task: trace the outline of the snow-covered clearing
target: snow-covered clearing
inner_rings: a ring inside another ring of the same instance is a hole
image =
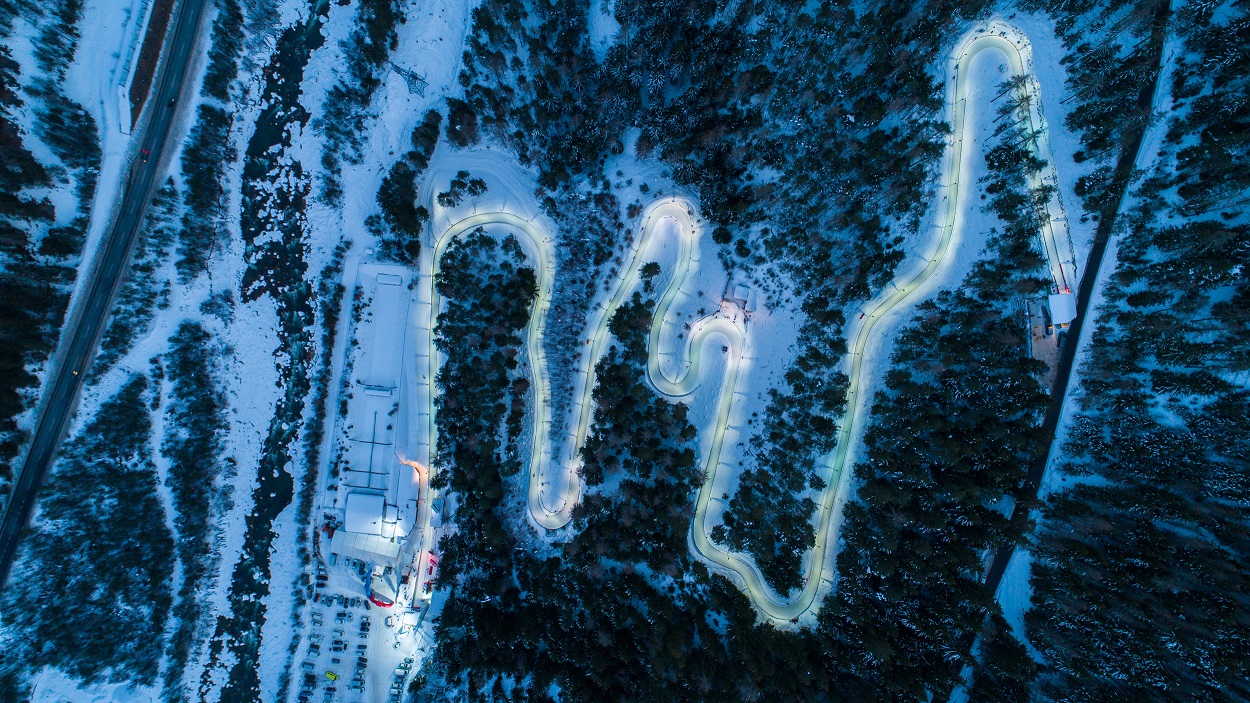
[[[1066,230],[1070,235],[1075,256],[1075,279],[1082,277],[1097,223],[1085,217],[1081,199],[1073,191],[1079,179],[1093,171],[1095,164],[1090,161],[1076,162],[1073,155],[1082,149],[1079,136],[1065,127],[1065,120],[1078,103],[1071,100],[1065,84],[1069,75],[1061,61],[1067,52],[1055,34],[1054,21],[1045,15],[1021,12],[1009,15],[1006,20],[1025,35],[1030,46],[1032,74],[1038,82],[1041,102],[1038,112],[1043,119],[1052,164],[1057,175],[1059,210],[1052,201],[1052,214],[1056,227]]]
[[[340,237],[363,247],[374,239],[364,229],[364,220],[378,209],[375,195],[387,169],[409,145],[409,134],[428,109],[438,109],[448,97],[458,96],[463,90],[456,81],[472,4],[469,0],[446,2],[419,0],[406,9],[407,22],[398,26],[398,46],[391,56],[390,63],[417,72],[429,83],[422,96],[410,92],[403,77],[391,70],[375,95],[371,109],[376,116],[363,143],[364,158],[359,165],[344,165],[344,194],[342,208],[333,208],[318,200],[308,202],[309,237],[314,249],[309,254],[313,271],[325,263]],[[323,31],[327,38],[324,47],[313,54],[304,76],[302,104],[313,114],[321,114],[328,92],[338,79],[342,56],[340,43],[348,38],[355,20],[356,6],[333,7]],[[320,139],[308,129],[295,140],[290,151],[314,177],[320,172]]]
[[[588,27],[591,46],[598,61],[603,62],[609,49],[614,44],[621,27],[615,16],[615,0],[590,0],[588,11]]]
[[[31,703],[157,703],[161,700],[158,687],[137,687],[125,684],[100,684],[86,685],[52,668],[46,668],[34,680],[31,693]]]

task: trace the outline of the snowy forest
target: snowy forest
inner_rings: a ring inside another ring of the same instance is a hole
[[[361,262],[409,272],[404,303],[425,312],[419,280],[443,306],[401,329],[402,384],[428,383],[429,463],[417,513],[437,523],[422,561],[434,605],[404,627],[401,608],[363,603],[350,626],[412,632],[411,649],[357,657],[358,673],[396,657],[390,703],[644,701],[1069,701],[1250,701],[1250,5],[1210,0],[886,0],[812,3],[679,0],[209,0],[175,155],[162,162],[74,413],[0,595],[0,701],[80,701],[55,676],[129,702],[235,701],[386,700],[385,690],[329,676],[348,647],[320,653],[329,554],[346,445],[336,440],[357,401],[380,388],[350,381],[364,308]],[[0,511],[13,491],[95,241],[119,184],[117,127],[97,118],[72,68],[97,10],[77,0],[0,0]],[[655,313],[674,264],[649,261],[618,308],[603,304],[629,267],[645,204],[673,195],[696,202],[706,270],[758,286],[765,309],[794,319],[775,378],[742,398],[755,401],[710,540],[755,565],[770,592],[796,599],[823,570],[810,567],[827,481],[821,469],[857,401],[863,408],[820,602],[800,619],[768,619],[743,585],[692,548],[700,490],[715,477],[703,468],[703,406],[658,392],[647,363]],[[945,73],[959,38],[993,20],[1027,25],[1037,48],[1027,64],[1051,95],[1045,122],[1056,156],[1041,151],[1026,75],[995,74],[974,184],[965,258],[890,327],[871,394],[857,400],[848,370],[865,311],[928,252],[951,134]],[[581,494],[567,527],[537,531],[522,504],[538,404],[550,402],[548,434],[570,432],[584,362],[590,430],[573,452]],[[1041,228],[1058,223],[1049,203],[1063,202],[1063,225],[1090,235],[1073,256],[1081,321],[1052,340],[1054,359],[1036,354],[1028,316],[1055,286]],[[514,205],[551,229],[551,262],[500,228],[472,227],[446,244],[437,227],[479,214],[477,203]],[[547,399],[531,367],[531,317],[544,304]],[[595,359],[586,319],[603,309],[607,342]],[[1059,160],[1081,174],[1066,185],[1053,175]],[[542,290],[545,262],[559,274]]]
[[[1114,2],[1035,4],[1056,18],[1075,106],[1064,127],[1081,135],[1079,158],[1096,166],[1075,188],[1091,221],[1113,220],[1122,198],[1131,198],[1117,272],[1092,343],[1092,358],[1063,472],[1078,476],[1078,487],[1038,502],[1023,476],[1048,452],[1041,426],[1049,399],[1014,319],[1024,300],[1045,287],[1033,238],[1037,213],[1024,176],[1041,168],[1005,120],[1000,143],[989,154],[991,208],[1005,226],[959,290],[925,304],[898,343],[884,392],[877,398],[838,559],[839,586],[814,632],[783,633],[755,623],[731,585],[684,558],[669,521],[688,519],[691,507],[670,486],[689,449],[680,411],[636,406],[627,380],[602,367],[597,399],[632,426],[654,428],[656,439],[613,440],[610,417],[598,417],[586,468],[589,484],[622,475],[611,527],[599,527],[599,498],[587,499],[585,525],[558,560],[510,562],[515,583],[482,600],[479,580],[458,575],[435,660],[414,686],[418,699],[545,700],[556,689],[563,700],[925,700],[963,688],[968,700],[1241,700],[1245,695],[1245,495],[1245,341],[1246,187],[1237,155],[1216,145],[1241,133],[1247,84],[1234,72],[1247,61],[1242,10],[1212,6]],[[886,4],[866,9],[663,2],[614,4],[624,41],[598,61],[585,44],[582,12],[572,8],[501,1],[479,7],[464,75],[467,105],[451,104],[449,129],[506,143],[539,168],[544,189],[594,193],[603,154],[621,149],[621,126],[638,126],[637,150],[672,165],[674,178],[697,191],[734,266],[766,261],[793,274],[804,292],[804,348],[766,415],[767,463],[745,474],[717,537],[754,555],[775,586],[797,586],[799,556],[811,544],[810,503],[804,465],[828,446],[840,407],[833,359],[845,351],[839,302],[857,298],[889,276],[902,234],[918,226],[925,174],[937,158],[937,90],[921,69],[944,47],[940,27],[990,12],[990,5]],[[1035,590],[1024,642],[1013,635],[982,584],[983,555],[1009,542],[1034,549]],[[1166,87],[1177,99],[1161,158],[1148,175],[1131,171],[1148,119],[1167,33],[1180,37],[1186,53]],[[623,307],[612,326],[622,360],[643,354]],[[576,306],[581,290],[563,282],[556,305]],[[1041,510],[1036,534],[1016,515]],[[621,524],[646,526],[636,543]],[[669,467],[654,478],[639,465]],[[1002,515],[1003,500],[1025,507]]]

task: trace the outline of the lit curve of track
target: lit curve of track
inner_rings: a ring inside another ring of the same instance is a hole
[[[832,582],[829,548],[836,536],[833,521],[851,445],[856,437],[863,356],[878,322],[907,301],[930,280],[950,251],[960,209],[960,171],[966,128],[964,116],[972,58],[990,48],[1005,54],[1012,76],[1026,73],[1016,30],[996,22],[971,34],[951,57],[949,67],[954,75],[947,102],[953,132],[944,161],[943,181],[949,201],[933,252],[920,272],[893,282],[881,296],[866,305],[848,354],[847,414],[842,418],[835,451],[821,460],[826,485],[818,504],[815,543],[807,559],[803,590],[788,599],[769,587],[751,556],[726,550],[711,540],[706,521],[738,373],[749,343],[743,325],[730,317],[717,313],[696,321],[684,345],[685,370],[679,378],[670,378],[661,371],[659,341],[666,312],[684,284],[696,239],[704,233],[691,202],[671,197],[652,203],[641,217],[640,234],[632,250],[629,263],[620,273],[612,297],[596,311],[575,389],[575,421],[557,462],[553,460],[548,419],[550,390],[542,349],[543,330],[551,300],[554,266],[551,240],[530,220],[505,211],[476,214],[456,222],[438,236],[423,279],[430,288],[428,371],[432,389],[439,364],[433,335],[441,302],[434,281],[444,252],[452,240],[479,227],[505,226],[521,234],[536,262],[538,292],[527,330],[528,363],[534,389],[533,420],[534,432],[529,468],[528,513],[535,525],[548,531],[566,527],[581,496],[577,455],[587,436],[593,407],[594,367],[608,341],[608,324],[615,311],[637,285],[640,265],[654,230],[665,219],[675,219],[680,231],[680,249],[676,270],[653,314],[646,376],[659,393],[671,399],[687,396],[697,389],[703,344],[714,335],[725,340],[729,358],[717,405],[710,447],[702,462],[706,479],[699,492],[689,538],[692,552],[716,571],[728,574],[762,614],[777,622],[793,621],[816,609],[822,584]],[[1058,243],[1049,222],[1039,234],[1058,290],[1067,288]],[[428,433],[431,459],[436,445],[434,393],[430,392]],[[1034,123],[1037,150],[1050,162],[1045,130]],[[1032,78],[1020,89],[1033,106],[1038,104],[1037,82]],[[559,489],[546,490],[548,483],[559,484]],[[1029,122],[1037,120],[1030,107]]]

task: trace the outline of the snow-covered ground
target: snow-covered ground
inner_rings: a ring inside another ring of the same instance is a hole
[[[161,700],[158,687],[138,687],[125,684],[114,684],[100,683],[88,685],[71,678],[56,670],[50,668],[42,671],[32,683],[31,703],[157,703]]]
[[[90,210],[90,217],[80,270],[74,286],[69,314],[74,315],[74,301],[88,281],[86,273],[119,203],[123,180],[136,146],[131,136],[126,92],[150,7],[150,0],[119,0],[115,2],[87,2],[78,27],[83,28],[63,86],[66,96],[80,104],[95,119],[102,153],[98,185]],[[101,402],[115,394],[131,374],[146,374],[150,369],[149,360],[167,350],[167,341],[183,318],[202,318],[198,308],[208,290],[203,281],[196,281],[172,288],[166,309],[158,309],[147,332],[136,340],[130,352],[107,372],[91,381],[83,392],[67,434],[75,437],[96,416]],[[34,679],[33,700],[62,702],[131,701],[157,701],[157,689],[104,683],[84,685],[51,668],[39,672]],[[153,452],[162,478],[165,465],[157,450],[163,436],[163,414],[154,418]],[[173,267],[168,262],[154,273],[153,290],[159,290],[161,280],[173,280]],[[171,530],[172,500],[163,480],[157,484]],[[58,212],[73,213],[76,205],[69,192],[56,197]],[[17,41],[16,57],[29,59],[29,41]],[[29,429],[36,415],[32,410],[19,418],[19,425]],[[23,65],[23,75],[35,73],[31,65]],[[47,151],[36,140],[31,143],[41,152]],[[51,154],[39,153],[41,159],[49,158]],[[47,365],[38,374],[42,381]],[[176,162],[168,170],[177,172]]]
[[[407,21],[397,27],[398,42],[389,62],[422,75],[428,83],[423,96],[411,92],[401,75],[389,71],[375,95],[371,108],[375,114],[363,144],[364,159],[357,165],[344,164],[343,180],[344,194],[342,208],[333,208],[316,199],[308,204],[309,236],[315,249],[309,253],[315,264],[325,262],[341,237],[362,246],[373,240],[364,227],[365,218],[377,211],[376,192],[388,168],[410,147],[409,135],[428,109],[439,109],[447,97],[455,97],[463,92],[457,80],[472,1],[441,2],[434,0],[418,0],[405,9]],[[333,6],[324,30],[326,44],[311,57],[304,77],[302,103],[313,115],[321,114],[327,94],[339,78],[342,59],[341,42],[349,38],[357,9],[355,4],[345,7]],[[321,140],[308,129],[295,142],[290,151],[314,176],[319,173]]]
[[[1059,208],[1052,202],[1052,215],[1060,237],[1070,236],[1075,257],[1075,281],[1082,277],[1097,223],[1085,217],[1081,199],[1074,192],[1077,181],[1092,171],[1095,165],[1088,160],[1078,164],[1072,156],[1081,149],[1079,136],[1066,128],[1065,120],[1078,103],[1065,99],[1070,97],[1066,88],[1067,72],[1061,61],[1067,52],[1055,34],[1054,21],[1046,15],[1020,12],[1009,15],[1005,20],[1020,30],[1027,39],[1032,54],[1031,69],[1038,83],[1041,102],[1038,111],[1043,118],[1053,166],[1057,175]]]
[[[1005,58],[1000,52],[988,51],[976,55],[971,66],[966,115],[966,135],[960,169],[961,174],[957,199],[959,206],[953,235],[945,258],[933,275],[915,290],[908,302],[897,307],[877,324],[864,352],[861,374],[860,412],[867,412],[876,393],[881,389],[898,334],[912,319],[916,304],[933,298],[940,290],[955,290],[981,257],[989,230],[1004,226],[996,214],[984,211],[987,199],[981,180],[988,172],[985,159],[987,145],[991,143],[995,126],[994,97],[998,92],[998,84],[1009,77]],[[916,241],[905,248],[906,259],[897,270],[895,282],[907,281],[919,273],[933,256],[942,223],[945,219],[950,195],[944,192],[931,208],[924,232],[931,236],[927,241]],[[847,336],[853,340],[863,322],[861,315],[872,307],[870,301],[848,315]],[[860,456],[854,451],[847,461],[852,465]],[[892,282],[886,289],[897,287]]]
[[[969,69],[969,85],[965,115],[965,139],[956,201],[959,205],[948,251],[930,278],[916,288],[906,302],[896,307],[877,323],[863,350],[860,372],[860,392],[848,401],[848,412],[859,416],[855,433],[849,440],[844,466],[852,468],[862,457],[862,432],[871,422],[871,405],[876,394],[884,389],[884,378],[891,365],[891,359],[898,334],[912,320],[916,305],[937,295],[941,290],[955,290],[981,256],[990,230],[1003,226],[997,215],[983,210],[987,200],[981,181],[987,173],[985,154],[995,129],[993,99],[1001,82],[1008,78],[1006,57],[996,50],[977,54]],[[896,289],[898,282],[908,281],[919,274],[934,255],[952,195],[948,183],[942,182],[921,231],[930,237],[909,241],[904,250],[907,257],[897,270],[894,280],[881,295]],[[836,545],[846,501],[853,499],[854,477],[851,470],[843,470],[832,522],[835,533],[828,538]],[[872,301],[848,312],[847,339],[855,339],[873,306]],[[825,570],[836,578],[833,567],[837,549],[829,549]],[[829,582],[824,588],[833,588],[836,582]]]
[[[1111,274],[1116,269],[1118,242],[1124,231],[1119,227],[1112,235],[1103,258],[1088,308],[1088,317],[1083,325],[1073,365],[1073,375],[1065,399],[1040,490],[1040,496],[1063,489],[1078,480],[1055,470],[1056,463],[1063,460],[1063,448],[1071,429],[1072,422],[1079,411],[1079,401],[1081,394],[1081,370],[1089,356],[1092,336],[1098,327],[1098,312],[1105,300],[1105,287]],[[1157,87],[1152,109],[1155,115],[1165,115],[1172,110],[1171,81],[1175,58],[1182,50],[1182,40],[1176,33],[1168,33],[1162,50],[1164,59],[1157,81]],[[1157,158],[1167,129],[1167,120],[1159,118],[1152,122],[1145,132],[1134,165],[1134,172],[1141,172]],[[1120,214],[1127,212],[1136,206],[1136,199],[1131,189],[1121,204]]]
[[[131,136],[128,94],[130,77],[146,25],[147,15],[153,0],[96,1],[84,3],[81,26],[93,28],[82,33],[73,62],[67,71],[64,87],[66,95],[84,107],[95,119],[101,140],[102,158],[99,183],[93,205],[84,256],[89,261],[112,219],[111,215],[119,204],[123,176],[136,148]],[[86,279],[80,275],[75,290],[76,295]]]
[[[944,189],[931,211],[931,233],[939,234],[951,222],[949,242],[935,252],[933,241],[913,241],[897,281],[881,297],[886,300],[897,290],[907,292],[905,304],[894,305],[848,363],[858,364],[863,381],[852,401],[852,414],[865,413],[892,352],[892,342],[900,327],[909,320],[914,304],[961,280],[973,266],[992,227],[1001,226],[996,217],[981,210],[985,199],[978,182],[986,171],[983,151],[994,127],[993,97],[1009,74],[1005,56],[993,51],[973,54],[972,64],[962,67],[968,83],[965,132],[966,139],[960,162],[946,173],[959,173],[957,194]],[[725,269],[704,253],[702,238],[696,236],[685,279],[658,328],[658,375],[679,377],[693,350],[686,344],[692,322],[720,309],[731,282]],[[750,444],[750,431],[745,431],[748,412],[775,383],[775,376],[789,358],[797,331],[797,315],[789,314],[773,316],[764,305],[753,325],[759,329],[750,338],[763,340],[762,348],[749,351],[756,381],[730,400],[731,426],[725,436],[724,464],[735,467]],[[504,167],[508,160],[480,151],[454,154],[454,162],[432,165],[425,190],[447,179],[451,169],[466,170],[495,184],[487,198],[464,204],[446,213],[435,208],[431,229],[436,233],[452,222],[478,212],[524,208],[533,184],[514,167]],[[710,390],[726,374],[725,355],[714,353],[714,335],[703,345],[712,350],[699,376],[699,388],[681,400],[690,404],[692,422],[705,429],[700,439],[703,456],[716,453],[714,432],[705,431],[719,419],[721,394]],[[661,274],[654,283],[657,292],[668,289],[678,258],[680,235],[669,225],[658,225],[641,258],[661,263]],[[711,511],[714,525],[723,509],[723,496],[732,493],[735,471],[713,472],[717,505]],[[862,325],[876,322],[877,314],[864,321],[853,317],[848,329],[849,337],[858,339]],[[1021,48],[1025,70],[1032,66],[1028,43],[1016,33],[1011,39]],[[601,294],[619,301],[629,297],[609,283]],[[836,511],[845,497],[844,485],[837,485]],[[1010,28],[994,25],[993,32],[1007,37]],[[595,332],[589,338],[588,353],[597,347]],[[583,356],[583,374],[595,360]],[[844,459],[853,464],[857,450],[851,449]],[[1057,271],[1064,262],[1052,256],[1052,264]],[[834,484],[840,484],[850,477],[845,471]],[[1056,252],[1067,248],[1055,237]],[[575,434],[569,453],[575,451],[578,438]],[[1076,276],[1071,269],[1055,277]],[[959,203],[951,218],[951,200]],[[633,276],[628,264],[620,273]],[[875,301],[862,311],[875,310]],[[845,444],[855,445],[853,434]],[[570,412],[585,412],[575,405]],[[821,554],[832,560],[831,550]],[[951,71],[959,59],[952,57]],[[532,423],[524,434],[533,434]]]
[[[667,378],[678,378],[686,372],[689,355],[688,344],[696,322],[723,309],[740,321],[743,312],[728,302],[741,284],[751,290],[752,311],[744,323],[747,345],[738,366],[727,432],[719,450],[720,465],[715,473],[705,528],[710,529],[721,523],[728,496],[735,493],[745,457],[752,452],[754,439],[762,424],[757,412],[768,406],[768,392],[782,384],[782,376],[794,356],[803,315],[780,302],[773,308],[761,292],[761,284],[746,273],[736,271],[732,278],[716,256],[718,247],[706,234],[695,239],[685,281],[666,310],[655,347],[659,350],[659,369]],[[688,405],[690,422],[699,430],[698,457],[706,457],[712,450],[715,423],[729,358],[723,347],[726,341],[715,335],[704,339],[698,383],[693,393],[676,399]],[[677,221],[667,219],[658,225],[641,256],[644,264],[652,261],[660,265],[660,273],[652,280],[653,296],[659,298],[673,281],[680,250]],[[643,287],[639,282],[627,295]]]
[[[615,0],[588,0],[588,28],[591,46],[598,61],[602,62],[605,58],[610,47],[614,44],[621,27],[615,16]]]

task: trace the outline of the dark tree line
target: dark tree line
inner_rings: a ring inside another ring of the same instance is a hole
[[[459,574],[487,568],[488,564],[506,564],[509,557],[499,550],[507,540],[506,529],[495,507],[502,495],[502,478],[516,474],[522,468],[518,459],[504,450],[498,420],[505,413],[521,340],[519,331],[525,327],[538,284],[534,270],[513,264],[512,257],[500,252],[500,245],[480,229],[450,244],[443,257],[437,285],[448,306],[440,315],[434,339],[447,360],[438,372],[437,419],[440,439],[435,462],[439,486],[454,491],[462,502],[456,511],[457,532],[444,540],[447,566],[440,567],[442,582],[453,584]],[[517,246],[514,240],[503,248],[510,255]]]
[[[305,128],[311,116],[302,104],[301,86],[310,57],[323,44],[326,2],[313,0],[308,14],[281,30],[268,63],[261,72],[263,83],[258,99],[264,105],[243,155],[240,224],[244,268],[240,284],[241,298],[248,303],[269,295],[276,307],[278,345],[274,352],[278,394],[254,470],[256,482],[252,490],[253,509],[246,523],[241,552],[231,573],[226,612],[218,613],[201,684],[207,686],[213,677],[226,673],[222,699],[255,699],[260,688],[259,659],[262,627],[268,618],[291,616],[271,612],[264,595],[271,593],[275,519],[295,501],[301,436],[306,432],[305,413],[311,395],[316,356],[316,289],[308,277],[308,250],[306,204],[312,185],[298,160],[288,159],[292,135]]]
[[[51,664],[85,679],[154,683],[164,654],[169,656],[165,684],[177,683],[198,625],[196,616],[209,547],[206,499],[219,459],[220,443],[195,442],[194,437],[217,436],[225,429],[220,413],[189,397],[216,397],[216,385],[202,374],[187,383],[183,349],[176,344],[170,369],[155,358],[151,379],[136,375],[100,406],[97,416],[66,444],[65,457],[40,495],[40,517],[5,607],[7,613],[54,596],[75,601],[69,613],[40,608],[18,619],[15,631],[35,645],[11,651],[2,698],[23,687],[24,668]],[[42,105],[36,133],[76,178],[79,212],[68,226],[51,226],[20,267],[28,292],[3,294],[5,317],[18,314],[17,300],[27,304],[26,316],[44,305],[45,319],[59,327],[66,300],[55,288],[72,284],[94,192],[99,149],[90,115],[67,99],[59,90],[76,42],[81,3],[67,2],[43,7],[48,19],[36,58],[43,73],[25,91]],[[224,150],[230,122],[218,105],[205,102],[184,159],[190,191],[186,193],[187,213],[179,225],[180,200],[171,180],[156,195],[102,343],[93,381],[130,349],[165,298],[157,272],[176,238],[184,254],[178,269],[185,275],[203,267],[208,254],[189,242],[217,204],[220,176],[229,155]],[[224,1],[216,21],[204,96],[223,101],[235,74],[241,16],[236,2]],[[158,439],[170,461],[176,543],[166,525],[165,510],[158,498],[152,448]],[[168,369],[173,383],[175,437],[153,438],[149,414],[161,407],[160,386]],[[27,317],[20,338],[29,345],[54,345],[55,335]],[[167,643],[165,626],[171,612],[182,620]],[[171,580],[175,559],[183,563],[181,588]],[[61,269],[54,284],[42,274],[51,264]],[[54,165],[42,177],[45,186],[62,166]],[[41,289],[60,298],[47,306]],[[11,146],[25,151],[16,132]],[[49,208],[46,222],[57,216]]]
[[[442,115],[431,109],[414,128],[410,137],[411,147],[400,160],[395,162],[379,187],[376,198],[382,214],[369,216],[365,225],[381,239],[379,255],[384,259],[414,264],[420,255],[420,234],[430,215],[425,207],[416,205],[418,180],[427,167],[439,138]]]
[[[234,108],[228,104],[231,86],[237,78],[239,57],[242,49],[242,13],[238,0],[220,0],[212,31],[212,41],[208,54],[209,61],[201,91],[204,100],[197,107],[196,118],[181,154],[185,209],[178,237],[176,268],[180,278],[185,282],[207,271],[211,256],[221,240],[226,196],[224,181],[226,167],[237,159],[237,150],[231,142],[231,133],[234,127]]]
[[[1048,399],[1038,379],[1044,366],[1030,355],[1021,318],[1025,300],[1049,292],[1045,262],[1035,245],[1050,187],[1029,188],[1027,184],[1046,165],[1033,151],[1024,124],[1028,105],[1008,99],[1000,105],[1001,120],[986,156],[988,172],[981,183],[989,199],[984,209],[997,215],[998,226],[990,231],[985,251],[959,288],[920,304],[915,319],[898,336],[883,390],[875,398],[864,440],[864,459],[855,466],[856,498],[847,504],[837,565],[839,586],[821,615],[821,628],[834,644],[835,657],[861,680],[863,699],[923,700],[952,690],[969,660],[957,651],[996,609],[982,585],[985,553],[1001,544],[1021,540],[1024,526],[1012,523],[1002,507],[1021,498],[1026,470],[1047,449],[1039,427]],[[1024,649],[997,618],[995,636],[1003,645]],[[980,688],[994,682],[978,670],[974,682],[984,700],[1005,700]],[[1008,692],[1028,685],[1027,679],[1011,682]],[[1017,80],[1010,80],[1002,88],[1006,94]]]
[[[877,425],[875,450],[884,453],[887,434],[913,431],[944,440],[901,457],[892,472],[909,472],[914,485],[899,490],[884,476],[874,479],[876,501],[857,518],[859,533],[848,548],[873,577],[846,566],[849,574],[836,602],[825,605],[819,629],[784,632],[758,622],[749,602],[726,579],[711,576],[684,548],[696,491],[704,477],[696,470],[694,436],[683,406],[660,399],[645,385],[646,338],[653,302],[638,296],[619,310],[611,325],[615,341],[597,367],[595,426],[583,454],[587,494],[575,514],[576,530],[540,553],[512,505],[525,477],[507,478],[521,466],[505,462],[510,450],[494,443],[508,410],[506,360],[515,354],[527,308],[514,306],[505,350],[479,339],[499,316],[500,266],[491,255],[452,259],[450,249],[442,270],[456,284],[439,285],[449,299],[439,332],[446,365],[440,373],[440,457],[455,457],[445,484],[457,495],[454,533],[445,539],[440,586],[451,590],[436,631],[437,648],[413,685],[417,700],[546,701],[554,684],[564,700],[676,701],[761,700],[825,701],[917,700],[951,682],[962,664],[942,657],[961,633],[977,626],[989,600],[977,587],[981,552],[1008,532],[1007,521],[992,505],[1014,490],[1038,438],[1031,434],[1043,398],[1008,303],[1018,296],[986,283],[981,298],[949,297],[923,315],[897,368],[898,388],[877,405],[886,418]],[[1004,651],[977,670],[993,673],[1021,669],[1020,643],[1003,631]],[[1034,276],[1040,258],[1026,247],[1006,278],[1014,284]],[[922,526],[895,527],[891,546],[875,538],[901,515]],[[903,600],[872,604],[878,586]],[[929,366],[907,378],[913,357]],[[924,559],[913,565],[905,557],[911,548]],[[948,432],[972,438],[964,443],[945,438]],[[934,489],[943,497],[939,503],[925,500]],[[967,616],[960,632],[951,620]],[[935,326],[942,342],[929,344]],[[971,344],[961,333],[972,326]]]
[[[30,372],[45,363],[58,341],[83,248],[99,170],[100,152],[95,121],[87,111],[64,95],[62,84],[77,45],[82,4],[76,0],[61,0],[39,4],[7,0],[0,2],[0,508],[6,505],[16,468],[13,464],[28,436],[16,424],[16,417],[34,404],[38,394],[37,377]],[[34,71],[25,77],[7,42],[18,15],[39,30],[34,40]],[[72,183],[76,202],[73,210],[59,212],[44,190]],[[31,150],[38,151],[20,127],[22,110],[33,114],[34,137],[51,152],[51,159],[42,163]]]
[[[132,375],[116,394],[102,402],[97,413],[67,445],[41,492],[38,522],[22,542],[11,579],[3,592],[0,618],[15,636],[8,644],[0,684],[6,700],[17,700],[17,677],[11,678],[20,667],[52,665],[84,681],[130,681],[153,684],[161,664],[163,633],[170,608],[175,547],[158,490],[158,478],[152,455],[152,429],[148,405],[154,391],[145,375]]]
[[[129,352],[140,335],[147,330],[157,308],[167,306],[170,282],[157,272],[165,262],[177,233],[178,194],[171,177],[153,198],[135,243],[129,270],[117,294],[109,320],[100,342],[100,350],[91,368],[92,378],[98,378]]]
[[[213,518],[221,515],[223,507],[217,485],[221,474],[233,460],[223,456],[225,435],[229,428],[225,413],[227,405],[220,383],[221,344],[198,322],[184,320],[169,341],[169,350],[162,360],[162,371],[171,386],[165,413],[166,432],[160,443],[161,454],[168,462],[166,485],[170,492],[176,530],[176,555],[181,567],[181,580],[172,612],[175,627],[167,645],[168,662],[164,684],[168,701],[183,700],[182,671],[196,643],[195,636],[202,626],[204,579],[211,575],[216,563],[212,550]]]
[[[615,3],[615,16],[623,29],[601,62],[590,49],[585,6],[574,3],[530,4],[512,0],[493,0],[476,9],[462,81],[465,97],[449,100],[449,138],[464,146],[483,136],[506,144],[539,169],[542,192],[560,203],[549,211],[572,232],[552,308],[552,320],[573,319],[586,301],[581,291],[630,240],[621,227],[597,224],[587,199],[615,198],[604,168],[606,158],[625,150],[626,128],[638,128],[637,154],[660,158],[678,183],[695,192],[730,260],[763,264],[764,255],[797,283],[792,293],[807,317],[796,363],[765,414],[760,466],[748,471],[729,511],[723,540],[755,556],[772,584],[784,590],[798,584],[797,557],[811,542],[809,492],[820,490],[813,468],[818,457],[834,448],[832,427],[843,406],[845,381],[835,368],[843,352],[841,307],[887,279],[900,257],[898,232],[916,231],[924,208],[925,176],[941,151],[940,86],[925,68],[938,58],[948,35],[942,28],[985,11],[983,3],[885,3],[858,11],[842,4],[805,8],[793,3],[710,3],[670,0]]]
[[[535,289],[531,270],[514,266],[519,250],[501,258],[492,240],[473,236],[448,248],[438,285],[448,300],[438,328],[440,350],[446,360],[439,374],[440,482],[456,494],[455,532],[444,538],[439,587],[450,591],[436,631],[437,647],[411,687],[418,701],[554,701],[548,690],[558,685],[561,700],[668,701],[743,700],[827,700],[830,678],[811,635],[794,636],[757,623],[749,604],[726,580],[712,577],[688,556],[683,544],[700,476],[694,464],[693,431],[683,407],[657,398],[643,383],[651,302],[637,298],[621,308],[611,324],[617,341],[597,367],[597,424],[584,452],[589,495],[574,516],[581,529],[550,549],[537,553],[528,528],[511,502],[526,479],[499,429],[508,413],[509,367],[518,352]]]
[[[1137,183],[1118,250],[1116,268],[1105,289],[1087,361],[1080,370],[1081,396],[1059,470],[1077,484],[1048,498],[1036,538],[1032,608],[1026,619],[1030,638],[1047,663],[1036,690],[1041,700],[1088,701],[1136,700],[1235,701],[1249,698],[1250,546],[1247,514],[1250,480],[1250,399],[1244,379],[1250,367],[1250,206],[1250,170],[1243,144],[1250,119],[1250,16],[1242,5],[1200,3],[1182,6],[1169,16],[1154,2],[1112,4],[1138,36],[1161,42],[1160,16],[1168,33],[1181,39],[1170,89],[1174,105],[1156,163]],[[1106,129],[1092,119],[1077,125],[1095,150]],[[1092,50],[1078,42],[1071,52],[1078,63]],[[1131,57],[1121,70],[1113,61],[1102,70],[1134,72]],[[1100,203],[1098,191],[1089,191],[1086,202]],[[1084,97],[1097,110],[1101,98]],[[1082,71],[1075,80],[1096,78]]]
[[[692,497],[705,478],[697,465],[693,442],[697,432],[687,419],[687,406],[657,399],[638,371],[646,366],[646,337],[655,303],[636,292],[632,301],[618,309],[609,326],[617,345],[596,365],[595,412],[593,429],[582,451],[583,475],[588,491],[578,512],[579,534],[565,552],[575,556],[587,548],[598,557],[620,562],[645,564],[650,570],[670,576],[688,563],[686,536],[694,515]],[[615,487],[611,492],[593,490],[607,480]]]

